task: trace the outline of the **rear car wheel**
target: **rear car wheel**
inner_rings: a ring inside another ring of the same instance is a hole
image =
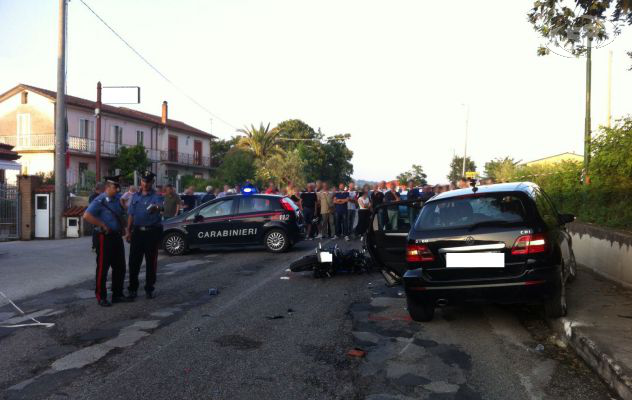
[[[185,239],[184,235],[179,232],[169,232],[163,239],[162,246],[166,253],[172,256],[176,256],[184,254],[188,248],[188,244]]]
[[[286,251],[289,247],[290,243],[287,234],[283,230],[277,229],[272,229],[265,234],[264,240],[264,244],[267,249],[271,252],[276,253],[280,253]]]
[[[414,321],[423,322],[427,322],[432,320],[434,316],[435,309],[434,305],[432,305],[416,301],[407,296],[407,308],[411,317]]]
[[[545,316],[548,318],[559,318],[564,317],[567,313],[566,292],[566,288],[564,276],[564,266],[562,265],[556,281],[555,286],[554,292],[551,298],[545,302],[544,306]]]

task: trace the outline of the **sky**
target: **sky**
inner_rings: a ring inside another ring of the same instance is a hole
[[[78,0],[68,2],[67,94],[95,100],[97,80],[106,85],[140,85],[143,101],[134,108],[159,115],[162,101],[169,101],[169,115],[225,139],[235,135],[235,128],[262,122],[273,126],[284,120],[297,118],[328,135],[350,133],[355,179],[392,179],[415,164],[422,164],[431,183],[445,183],[452,155],[463,155],[467,108],[469,104],[468,152],[482,173],[485,161],[506,156],[525,161],[569,151],[583,153],[585,60],[551,55],[538,58],[535,50],[543,42],[525,19],[532,1],[489,0],[485,1],[352,0],[83,0],[180,89],[171,85],[140,60]],[[0,0],[0,93],[20,83],[56,90],[58,0]],[[632,113],[632,71],[627,71],[632,62],[624,52],[632,49],[632,26],[609,45],[593,52],[593,129],[606,123],[608,49],[613,51],[612,115],[616,118]],[[212,115],[189,100],[183,92],[200,102]]]

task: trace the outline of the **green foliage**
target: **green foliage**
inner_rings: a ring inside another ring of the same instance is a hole
[[[277,154],[267,159],[260,167],[257,172],[257,177],[258,181],[265,182],[273,181],[279,187],[283,187],[291,183],[300,187],[305,187],[306,181],[304,171],[305,162],[301,157],[300,153],[297,148],[282,155]]]
[[[572,1],[566,0],[535,0],[532,8],[528,14],[528,19],[535,29],[550,45],[564,49],[574,55],[583,54],[586,50],[586,37],[592,38],[596,44],[605,42],[613,35],[619,35],[622,24],[632,25],[632,7],[630,3],[622,0],[576,0]],[[539,47],[537,55],[546,55],[550,51],[545,47]],[[617,26],[612,32],[608,32],[608,28],[613,24]]]
[[[593,153],[590,168],[591,185],[582,185],[582,163],[573,161],[565,161],[551,165],[521,166],[516,169],[515,181],[531,181],[537,183],[550,195],[560,212],[569,212],[575,214],[579,220],[616,228],[632,229],[632,161],[630,155],[632,151],[632,117],[618,121],[613,128],[602,127],[592,142]]]
[[[317,142],[323,139],[323,135],[319,132],[317,132],[310,126],[301,120],[295,119],[287,120],[280,123],[272,130],[278,133],[278,137],[280,145],[283,149],[287,151],[302,147],[308,146],[315,141]]]
[[[131,147],[123,147],[119,149],[119,153],[113,164],[114,169],[120,169],[122,175],[128,180],[133,179],[133,175],[134,171],[141,173],[147,170],[151,164],[146,154],[144,146],[139,144]]]
[[[211,142],[211,151],[213,163],[212,166],[215,167],[220,167],[227,154],[232,148],[236,146],[240,138],[241,137],[235,136],[230,139],[226,140],[222,139],[216,139]]]
[[[463,157],[457,156],[455,155],[452,160],[450,164],[450,172],[447,177],[450,182],[455,183],[462,177]],[[465,171],[476,171],[476,166],[475,162],[470,159],[470,157],[466,157],[466,161],[465,165],[466,165]]]
[[[181,177],[181,181],[180,182],[182,191],[190,186],[193,186],[195,191],[200,192],[204,192],[207,185],[212,184],[210,180],[208,180],[201,178],[197,178],[192,175],[186,175]]]
[[[268,157],[282,153],[282,149],[279,145],[279,131],[274,130],[270,130],[270,124],[264,127],[263,123],[261,123],[259,128],[255,128],[253,124],[251,127],[238,130],[238,131],[246,135],[240,138],[237,145],[241,148],[252,152],[257,160],[264,160]]]
[[[495,182],[508,182],[512,181],[517,171],[517,166],[518,162],[514,161],[514,159],[509,157],[503,158],[498,158],[485,163],[485,176],[489,178],[493,178]]]
[[[423,172],[423,167],[420,165],[413,164],[411,169],[398,175],[396,178],[400,183],[406,183],[412,179],[417,186],[428,184],[426,179],[428,175]]]
[[[216,172],[217,187],[226,184],[233,185],[238,184],[242,184],[247,180],[251,180],[255,177],[256,173],[255,161],[253,153],[234,147],[225,156],[221,165]]]

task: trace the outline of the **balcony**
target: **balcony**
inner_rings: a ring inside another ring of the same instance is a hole
[[[160,161],[177,165],[198,167],[205,168],[210,168],[211,161],[209,157],[204,157],[199,154],[195,153],[194,154],[188,153],[181,153],[171,150],[167,151],[160,151]]]
[[[94,155],[96,151],[96,141],[92,139],[78,137],[72,136],[68,136],[68,148],[71,152],[90,155]],[[102,157],[116,157],[119,153],[121,148],[127,147],[131,147],[131,145],[115,143],[113,142],[102,141],[101,146],[101,153]],[[149,160],[154,161],[159,161],[159,151],[154,149],[146,149],[145,150]]]
[[[0,143],[8,144],[14,147],[13,151],[50,151],[54,150],[55,144],[55,135],[51,133],[52,134],[37,134],[31,135],[9,136],[0,136]]]

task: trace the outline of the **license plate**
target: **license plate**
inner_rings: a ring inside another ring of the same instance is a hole
[[[495,253],[490,252],[486,253],[446,253],[446,268],[504,268],[505,264],[504,253]]]

